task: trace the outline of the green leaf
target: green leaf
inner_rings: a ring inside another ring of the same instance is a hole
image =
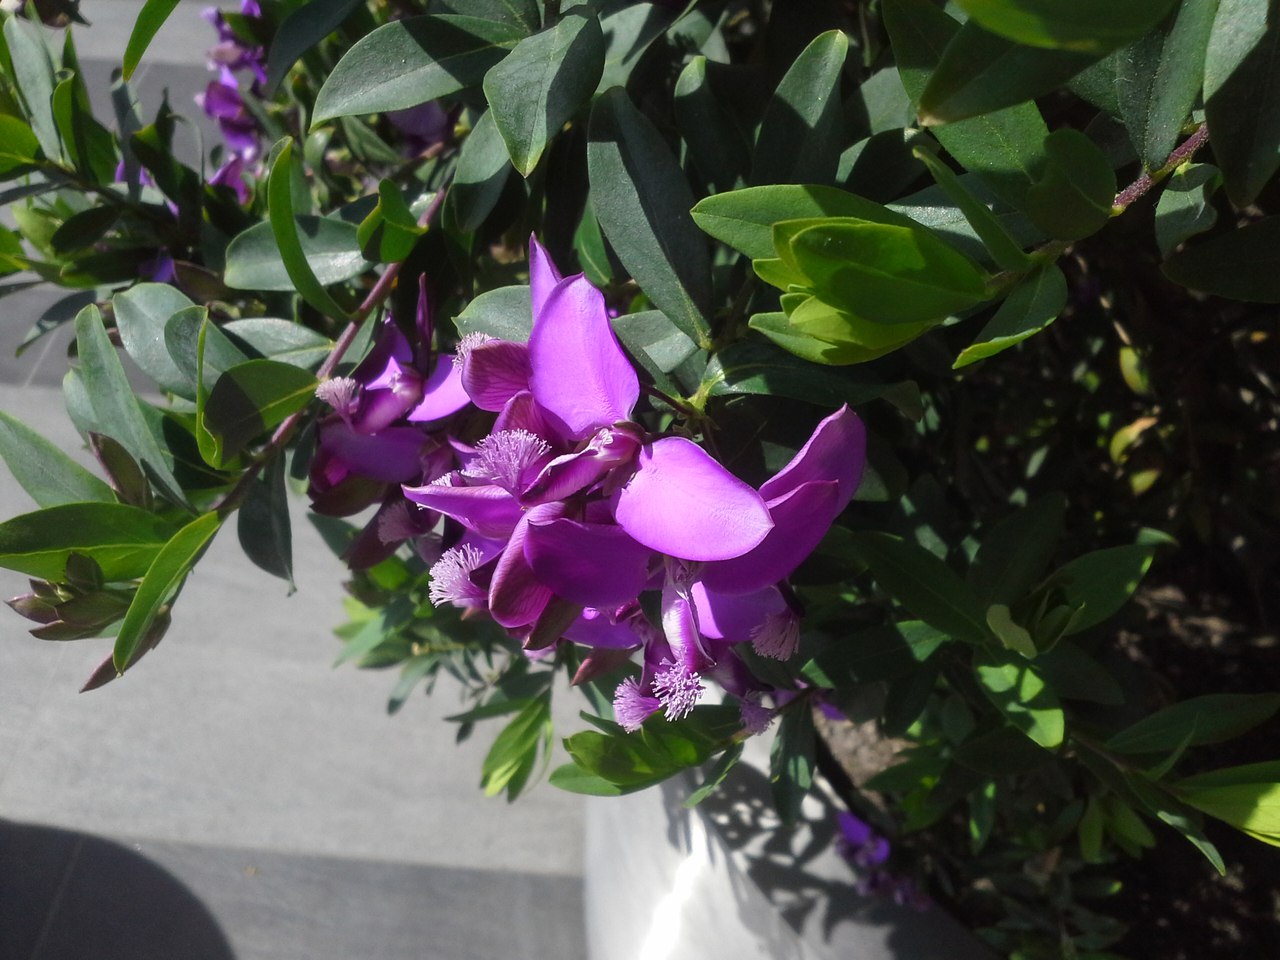
[[[1049,161],[1042,174],[1027,192],[1024,208],[1033,222],[1052,236],[1067,240],[1079,240],[1097,231],[1110,220],[1116,189],[1115,175],[1104,153],[1084,134],[1069,127],[1053,131],[1043,144]]]
[[[1023,279],[1010,293],[972,343],[959,354],[953,364],[953,369],[959,369],[997,354],[1042,331],[1053,322],[1066,305],[1068,297],[1067,283],[1061,269],[1053,263],[1047,263]]]
[[[430,7],[444,13],[463,14],[491,21],[499,21],[520,27],[527,34],[536,31],[543,21],[537,0],[433,0]]]
[[[274,94],[294,63],[340,26],[362,0],[310,0],[291,11],[274,33],[268,51],[264,95],[270,97]]]
[[[1170,9],[1174,0],[1126,0],[1121,5],[1107,0],[1074,0],[1070,4],[1055,0],[957,0],[960,7],[974,20],[992,32],[1024,44],[1052,49],[1074,50],[1102,55],[1145,34],[1159,23]]]
[[[530,701],[499,734],[482,764],[481,783],[486,796],[493,796],[513,785],[513,781],[526,769],[532,767],[540,743],[549,738],[551,726],[550,696],[541,696]],[[514,787],[510,799],[514,799],[519,790]]]
[[[901,225],[844,217],[815,220],[785,221],[774,225],[774,242],[780,257],[811,281],[813,292],[827,305],[882,324],[911,324],[940,319],[982,301],[986,296],[983,274],[973,262],[928,230],[911,221]]]
[[[293,166],[292,161],[293,139],[285,138],[273,150],[274,160],[270,162],[270,172],[268,176],[268,201],[271,230],[276,242],[285,271],[302,298],[319,311],[339,321],[347,320],[346,312],[329,294],[313,270],[306,251],[301,242],[292,199]]]
[[[302,252],[320,284],[327,286],[353,279],[374,266],[361,254],[357,226],[340,220],[313,216],[294,217],[296,233]],[[281,255],[271,223],[260,222],[237,235],[227,247],[224,281],[231,288],[245,290],[289,292],[296,290]]]
[[[955,159],[966,169],[978,175],[1000,199],[1020,209],[1028,191],[1045,162],[1043,144],[1048,130],[1036,107],[1030,102],[935,128],[932,132]],[[929,78],[960,25],[930,0],[885,0],[883,7],[884,23],[890,35],[902,84],[914,103],[919,103]]]
[[[781,221],[804,220],[826,217],[847,217],[910,228],[917,225],[911,218],[851,193],[830,186],[780,184],[752,187],[711,196],[699,201],[692,209],[693,220],[707,234],[754,259],[776,258],[772,226]]]
[[[517,25],[465,16],[429,15],[413,17],[385,24],[357,41],[343,56],[323,84],[317,96],[311,126],[339,117],[406,109],[480,84],[487,71],[502,59],[525,35],[525,31]]]
[[[17,117],[0,114],[0,178],[7,178],[11,175],[21,172],[35,160],[40,150],[40,145],[32,131],[31,126]]]
[[[798,709],[789,710],[783,714],[771,751],[770,781],[773,803],[784,825],[793,825],[800,819],[802,802],[812,786],[815,763],[815,742],[816,736],[812,710],[808,703],[801,703]]]
[[[990,636],[983,607],[971,589],[941,560],[917,544],[884,533],[867,531],[855,533],[852,539],[853,550],[868,567],[880,587],[915,616],[953,638],[970,642],[981,642]]]
[[[1070,641],[1056,643],[1052,648],[1037,655],[1035,665],[1037,670],[1061,700],[1080,700],[1112,706],[1125,704],[1125,694],[1113,675],[1095,658]]]
[[[0,411],[0,453],[16,480],[40,507],[49,507],[86,501],[113,503],[115,498],[110,486],[74,461],[53,444],[19,420]]]
[[[1205,60],[1203,93],[1206,119],[1211,136],[1215,160],[1223,174],[1228,196],[1238,208],[1252,203],[1280,165],[1280,19],[1276,18],[1274,4],[1257,0],[1219,0]]]
[[[610,321],[616,335],[630,354],[652,374],[664,375],[674,370],[691,357],[698,348],[663,312],[653,310],[619,316]]]
[[[873,374],[817,369],[810,364],[800,361],[768,344],[750,340],[741,340],[714,354],[707,367],[702,388],[711,396],[729,396],[747,394],[782,396],[830,407],[846,404],[857,406],[883,395],[890,387]]]
[[[264,471],[251,485],[247,496],[238,513],[237,530],[240,544],[246,555],[255,565],[269,573],[287,581],[292,589],[294,585],[291,530],[283,457],[275,456],[268,463]]]
[[[666,313],[687,336],[704,349],[709,345],[708,315],[711,296],[710,261],[706,244],[688,213],[694,201],[681,167],[654,126],[634,107],[623,90],[616,87],[598,98],[591,112],[587,152],[592,201],[600,225],[618,257],[656,307]]]
[[[139,64],[144,54],[157,33],[178,5],[179,0],[146,0],[132,28],[123,57],[123,80],[129,80]]]
[[[1178,169],[1169,177],[1157,203],[1155,218],[1156,239],[1162,255],[1167,258],[1183,242],[1212,228],[1217,220],[1217,211],[1210,201],[1213,195],[1222,184],[1221,172],[1210,164],[1186,164]]]
[[[165,327],[172,315],[195,304],[187,297],[170,284],[140,283],[114,296],[112,303],[118,329],[125,349],[142,370],[152,378],[162,390],[190,399],[194,399],[193,385],[172,359],[165,343]]]
[[[222,519],[217,513],[207,513],[193,520],[175,534],[158,553],[148,569],[130,605],[115,641],[112,660],[118,673],[122,673],[130,666],[158,615],[180,590],[187,575],[221,525]]]
[[[1194,731],[1186,745],[1193,746],[1216,743],[1234,738],[1271,718],[1280,708],[1280,693],[1265,694],[1214,694],[1196,697],[1164,708],[1112,736],[1106,743],[1107,749],[1129,754],[1158,753],[1177,748],[1192,730]]]
[[[841,366],[862,363],[889,352],[914,338],[915,334],[895,339],[889,344],[874,348],[865,347],[855,332],[848,341],[834,342],[813,336],[792,325],[791,320],[785,313],[766,313],[751,316],[749,326],[789,353],[808,362],[834,366]],[[859,322],[858,318],[832,311],[841,323],[847,322],[850,327]],[[902,330],[898,327],[880,327],[881,330]]]
[[[426,229],[419,225],[399,189],[392,181],[384,179],[379,182],[377,203],[357,228],[357,238],[362,256],[369,260],[387,263],[402,261],[407,258]]]
[[[574,115],[595,90],[603,69],[605,42],[596,15],[571,10],[550,28],[522,40],[509,55],[486,72],[483,85],[493,119],[507,147],[513,166],[526,178],[532,173],[549,142]]]
[[[1213,237],[1206,241],[1186,248],[1168,260],[1162,268],[1167,277],[1182,286],[1234,300],[1262,303],[1280,303],[1280,216],[1272,216],[1248,223],[1244,226]]]
[[[228,342],[242,343],[260,358],[276,360],[296,366],[310,368],[320,363],[331,351],[334,345],[332,340],[298,322],[276,318],[255,317],[225,322],[220,329],[228,336]],[[241,359],[252,359],[252,355]]]
[[[1019,656],[990,654],[975,660],[975,673],[984,693],[1013,726],[1045,749],[1054,750],[1061,745],[1065,732],[1065,719],[1057,697],[1028,661]]]
[[[589,772],[575,763],[568,763],[554,769],[549,776],[549,783],[559,789],[572,793],[591,796],[612,797],[620,796],[627,792],[617,785],[604,778]]]
[[[173,524],[150,512],[125,504],[96,502],[62,504],[15,517],[0,524],[0,565],[40,579],[57,582],[63,580],[71,552],[83,554],[100,565],[105,581],[127,580],[142,576],[173,532]]]
[[[455,319],[455,325],[460,336],[476,333],[486,334],[494,338],[519,343],[527,343],[532,327],[531,289],[523,284],[489,290],[472,300]]]
[[[1000,220],[986,203],[973,194],[955,173],[930,150],[918,147],[912,151],[914,156],[924,162],[939,187],[951,198],[987,249],[995,263],[1004,270],[1025,271],[1031,267],[1032,260],[1009,234]]]
[[[214,440],[213,466],[222,467],[255,438],[307,404],[313,398],[318,382],[311,373],[293,365],[260,358],[233,366],[218,377],[204,405],[203,424]]]
[[[1068,563],[1051,576],[1051,581],[1061,586],[1070,607],[1084,604],[1082,613],[1065,633],[1069,635],[1080,632],[1105,620],[1118,611],[1131,597],[1150,565],[1154,554],[1154,546],[1135,544],[1090,552]]]
[[[190,383],[193,393],[200,381],[201,363],[205,377],[210,384],[225,370],[252,358],[226,336],[219,328],[208,321],[206,307],[194,306],[179,311],[171,317],[165,328],[165,343],[172,359]]]
[[[511,168],[507,148],[490,112],[486,112],[480,118],[461,145],[454,180],[446,201],[459,228],[465,232],[477,231],[499,201]]]
[[[61,141],[54,118],[52,101],[55,84],[54,68],[42,27],[22,17],[10,16],[4,22],[3,33],[12,65],[13,77],[26,109],[26,118],[35,137],[47,158],[56,162],[63,157]]]
[[[920,96],[918,108],[922,123],[937,125],[990,113],[1028,101],[1054,90],[1098,60],[1096,55],[1062,50],[1048,50],[1024,45],[993,34],[971,20],[962,26],[947,46]]]
[[[704,181],[714,186],[719,191],[728,190],[744,176],[750,164],[750,148],[737,124],[720,100],[708,73],[710,68],[706,57],[698,56],[691,59],[679,76],[675,89],[674,107],[676,124],[689,151],[689,157]]]
[[[696,806],[711,795],[719,787],[742,756],[744,748],[744,743],[735,743],[722,754],[708,773],[704,781],[682,804],[687,810]]]
[[[1104,827],[1104,819],[1100,803],[1096,797],[1089,797],[1085,809],[1077,828],[1081,857],[1086,863],[1099,863],[1102,858],[1102,846]]]
[[[1256,838],[1274,846],[1280,846],[1280,783],[1275,782],[1275,774],[1268,771],[1267,778],[1252,782],[1237,782],[1230,785],[1213,786],[1189,785],[1190,780],[1179,784],[1178,794],[1187,804],[1228,823]],[[1249,768],[1235,768],[1238,773]],[[1273,765],[1254,765],[1267,768]]]
[[[765,109],[752,162],[751,182],[759,184],[787,182],[792,183],[826,182],[834,179],[842,131],[841,78],[848,50],[848,40],[843,31],[831,30],[816,36],[798,56],[781,81]]]
[[[108,338],[98,307],[91,305],[81,310],[75,319],[76,338],[79,363],[76,373],[90,407],[91,422],[76,425],[84,432],[92,431],[112,437],[132,455],[171,499],[180,497],[180,486],[172,474],[173,455],[161,446],[144,416],[143,409],[128,380],[115,349]]]

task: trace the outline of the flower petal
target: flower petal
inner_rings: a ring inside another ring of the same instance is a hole
[[[549,293],[563,279],[546,251],[532,234],[529,242],[529,257],[531,297],[534,317],[538,316]]]
[[[524,515],[514,529],[509,542],[498,561],[489,587],[489,610],[495,621],[509,629],[529,626],[535,623],[553,596],[553,591],[537,578],[525,557],[524,546],[530,523],[536,519],[553,519],[563,511],[563,505],[557,503],[538,506]]]
[[[705,566],[701,579],[712,589],[726,593],[743,594],[762,589],[785,579],[813,551],[843,508],[838,480],[807,482],[767,505],[774,527],[757,547],[740,556]]]
[[[529,344],[532,372],[529,385],[537,402],[570,439],[583,439],[600,427],[628,419],[639,395],[638,378],[609,324],[604,298],[581,274],[562,281],[551,290],[535,317]]]
[[[437,356],[433,371],[423,384],[423,400],[406,415],[409,422],[429,422],[442,419],[464,408],[471,401],[462,383],[462,371],[456,367],[449,356]]]
[[[521,499],[525,504],[564,499],[592,485],[617,468],[632,461],[640,449],[640,433],[638,429],[624,429],[602,428],[581,451],[556,458],[547,464],[523,492]]]
[[[468,395],[479,409],[497,412],[516,394],[529,388],[530,360],[529,349],[526,345],[502,340],[492,339],[472,346],[465,354],[462,364],[462,382]]]
[[[638,596],[645,584],[652,551],[636,542],[619,527],[611,524],[584,523],[565,518],[544,521],[531,521],[525,539],[525,556],[537,577],[561,597],[588,607],[614,608]]]
[[[757,492],[729,472],[693,442],[679,437],[665,437],[645,446],[638,455],[636,472],[616,496],[615,515],[618,522],[637,541],[668,555],[689,560],[722,560],[741,555],[759,545],[772,527],[769,511]]]
[[[358,432],[339,419],[322,424],[318,433],[318,446],[334,459],[342,462],[351,472],[381,481],[394,483],[418,480],[423,473],[422,456],[428,439],[419,429],[408,427],[390,427],[373,436]]]
[[[523,515],[520,505],[507,491],[496,485],[491,484],[467,486],[438,482],[416,487],[404,486],[405,496],[411,500],[454,519],[482,537],[493,539],[506,539],[511,535]]]
[[[496,419],[492,431],[496,432],[510,430],[525,430],[553,443],[560,439],[559,434],[549,423],[530,392],[526,390],[514,395],[503,408]]]
[[[709,638],[726,640],[732,643],[747,642],[768,614],[784,612],[787,608],[786,601],[775,586],[744,595],[723,594],[710,589],[702,582],[694,584],[691,591],[702,633]]]
[[[760,488],[760,492],[766,501],[772,501],[805,483],[813,481],[836,480],[839,484],[839,504],[836,515],[844,509],[852,498],[861,480],[866,460],[866,434],[862,422],[846,405],[820,422],[804,446],[790,462]]]

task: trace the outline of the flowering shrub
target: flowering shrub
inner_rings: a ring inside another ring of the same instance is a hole
[[[315,523],[351,569],[344,658],[402,670],[391,707],[448,672],[471,698],[459,724],[503,718],[481,774],[485,792],[517,797],[554,757],[553,785],[616,796],[705,765],[700,798],[729,776],[747,737],[771,736],[774,801],[789,823],[820,772],[860,814],[841,817],[842,847],[864,889],[918,905],[940,898],[965,911],[997,949],[1024,957],[1083,956],[1120,942],[1124,925],[1076,901],[1100,871],[1180,834],[1223,871],[1218,820],[1263,843],[1280,844],[1280,772],[1269,740],[1280,700],[1267,671],[1204,671],[1178,695],[1150,644],[1212,602],[1241,624],[1234,664],[1260,662],[1280,544],[1274,318],[1252,305],[1280,303],[1276,176],[1280,161],[1280,37],[1263,0],[1128,0],[1124,5],[1026,0],[759,2],[255,0],[209,15],[211,80],[198,102],[142,115],[128,82],[174,3],[149,0],[135,25],[106,121],[93,114],[71,34],[75,6],[38,4],[4,15],[0,63],[0,176],[13,227],[0,227],[0,274],[88,291],[65,389],[68,411],[102,468],[90,473],[10,415],[0,417],[0,454],[40,508],[0,524],[0,564],[30,576],[30,592],[9,602],[42,639],[115,638],[89,689],[136,668],[164,634],[189,573],[232,516],[248,560],[287,581],[293,576],[286,491],[305,485]],[[823,732],[845,720],[872,721],[901,747],[895,764],[849,783]],[[560,673],[583,694],[590,728],[553,736],[550,704]],[[174,148],[176,120],[201,113],[222,141],[193,167]],[[161,404],[137,395],[123,371],[119,349],[155,382]],[[863,790],[884,802],[872,827]]]

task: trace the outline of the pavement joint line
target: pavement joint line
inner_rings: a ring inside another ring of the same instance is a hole
[[[81,854],[86,840],[85,836],[78,836],[71,854],[60,878],[58,887],[50,901],[46,915],[29,960],[38,960],[43,952],[53,928],[53,922],[60,909]]]

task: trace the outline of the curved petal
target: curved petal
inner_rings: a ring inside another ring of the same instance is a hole
[[[836,515],[844,509],[852,498],[861,480],[866,460],[866,434],[862,421],[846,405],[819,423],[810,438],[792,460],[759,489],[766,501],[772,501],[808,482],[834,480],[839,483],[839,504]]]
[[[648,578],[648,562],[653,552],[636,542],[619,527],[611,524],[584,523],[564,518],[545,521],[531,521],[524,542],[525,556],[537,577],[561,597],[584,606],[614,608],[638,596]]]
[[[493,428],[493,432],[509,430],[525,430],[554,444],[562,439],[559,434],[549,423],[530,392],[526,390],[511,397],[496,419]]]
[[[634,631],[627,620],[616,621],[605,611],[587,607],[578,619],[565,631],[564,636],[571,641],[585,646],[616,651],[631,651],[642,645],[642,639]],[[627,659],[623,657],[612,665],[618,666]],[[582,682],[580,670],[574,682]]]
[[[358,432],[339,419],[322,425],[318,435],[318,446],[334,459],[340,461],[353,473],[385,482],[397,483],[417,480],[422,474],[422,457],[427,438],[419,429],[408,427],[390,427],[373,436]]]
[[[496,412],[501,410],[514,395],[528,389],[531,370],[529,349],[527,345],[508,341],[493,339],[475,345],[466,351],[462,366],[462,382],[472,401],[481,409]]]
[[[535,236],[531,235],[528,252],[529,256],[531,297],[534,318],[538,316],[549,293],[563,278],[546,251],[538,242]]]
[[[843,507],[838,480],[807,482],[767,505],[775,526],[757,547],[740,556],[705,566],[701,578],[710,588],[727,593],[744,594],[765,588],[786,578],[817,546]]]
[[[637,541],[668,555],[689,560],[723,560],[743,554],[760,544],[773,526],[767,507],[755,490],[731,474],[693,442],[683,438],[667,437],[645,446],[638,455],[636,473],[618,493],[614,513],[619,524]]]
[[[722,594],[708,588],[705,583],[700,582],[693,585],[691,593],[698,615],[698,621],[702,631],[707,637],[736,643],[748,641],[769,614],[781,613],[789,609],[780,591],[773,586],[749,594],[739,595]]]
[[[521,506],[509,493],[497,485],[463,486],[438,482],[416,487],[404,487],[405,496],[411,500],[454,519],[482,537],[493,539],[505,539],[511,536],[522,516]]]
[[[521,495],[522,502],[532,503],[563,499],[592,485],[617,468],[633,460],[640,448],[639,430],[602,428],[581,451],[556,458],[546,465]]]
[[[525,557],[524,546],[530,523],[533,519],[552,519],[564,510],[562,504],[548,504],[530,510],[516,525],[509,542],[498,561],[489,587],[489,610],[495,621],[509,629],[526,627],[535,623],[553,596],[553,591],[537,578]]]
[[[580,274],[563,280],[552,289],[535,318],[529,343],[531,366],[530,389],[538,403],[571,439],[583,439],[600,427],[628,419],[639,394],[638,378],[610,326],[603,295]]]
[[[462,383],[462,371],[457,368],[450,357],[441,355],[435,359],[433,371],[423,384],[423,397],[421,402],[409,412],[407,419],[411,422],[429,422],[442,419],[464,408],[471,401]]]

